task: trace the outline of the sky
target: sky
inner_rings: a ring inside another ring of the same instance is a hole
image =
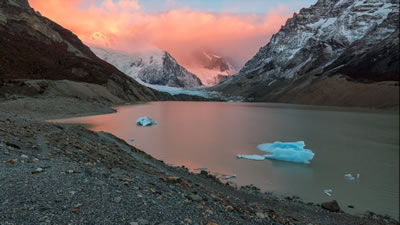
[[[277,32],[287,19],[304,7],[308,7],[316,2],[316,0],[67,0],[29,0],[31,7],[38,11],[44,16],[56,22],[75,33],[85,43],[91,45],[99,45],[127,52],[144,51],[150,48],[159,48],[167,51],[183,65],[188,64],[190,56],[194,51],[206,50],[225,57],[232,61],[237,68],[243,66],[245,62],[255,55],[259,48],[268,43],[272,34]]]

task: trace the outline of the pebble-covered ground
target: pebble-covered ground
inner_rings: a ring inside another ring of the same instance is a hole
[[[219,225],[226,224],[349,224],[399,224],[389,218],[378,216],[372,213],[364,216],[354,216],[341,212],[335,213],[322,209],[318,204],[304,203],[296,197],[282,197],[267,193],[260,193],[256,187],[249,186],[238,188],[233,185],[226,185],[204,171],[200,174],[189,173],[186,168],[169,166],[107,133],[96,133],[78,125],[63,125],[50,123],[24,116],[30,112],[15,113],[12,107],[6,109],[0,102],[0,225],[21,224],[125,224],[129,225],[178,224]]]

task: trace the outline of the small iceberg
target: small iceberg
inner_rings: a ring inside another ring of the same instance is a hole
[[[331,196],[333,191],[332,189],[327,189],[323,191],[325,192],[324,193],[329,196]]]
[[[360,174],[358,172],[356,175],[356,177],[355,177],[350,173],[346,174],[344,176],[347,180],[352,181],[356,179],[359,179],[360,178]]]
[[[135,139],[131,138],[129,140],[130,142],[134,142]]]
[[[236,178],[236,174],[232,174],[234,175],[225,175],[223,178],[227,180],[228,179]]]
[[[351,175],[353,174],[345,174],[344,176],[346,179],[352,181],[350,180],[355,180],[355,177]]]
[[[153,120],[149,117],[141,117],[136,120],[136,125],[145,127],[146,126],[158,125],[157,124],[157,122]]]
[[[254,160],[260,160],[269,159],[285,161],[300,163],[309,164],[315,155],[312,151],[308,149],[304,149],[305,145],[304,141],[300,141],[296,142],[282,142],[266,143],[258,145],[257,147],[259,150],[271,154],[265,155],[242,155],[238,154],[236,158],[242,158]]]

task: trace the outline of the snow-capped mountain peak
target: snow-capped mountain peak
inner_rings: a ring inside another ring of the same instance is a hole
[[[399,0],[319,0],[309,8],[302,8],[299,13],[295,13],[277,33],[273,35],[269,43],[260,49],[254,57],[246,63],[236,76],[227,79],[216,88],[233,95],[241,95],[263,101],[286,101],[297,98],[306,92],[311,96],[315,94],[310,87],[324,89],[316,84],[317,80],[322,85],[324,78],[329,79],[333,76],[345,76],[352,80],[373,82],[386,81],[399,81]],[[322,101],[323,97],[309,97],[309,102]],[[323,92],[330,99],[336,98]]]
[[[366,37],[370,43],[385,39],[399,28],[394,23],[382,24],[391,17],[397,17],[392,19],[398,20],[398,0],[336,0],[326,1],[320,0],[310,8],[302,9],[299,14],[295,14],[293,18],[289,19],[279,32],[272,37],[270,43],[261,49],[254,58],[249,61],[240,72],[240,74],[248,74],[257,71],[264,71],[273,76],[291,78],[299,72],[305,67],[317,59],[316,56],[322,53],[325,60],[318,66],[314,65],[312,73],[321,73],[327,65],[331,64],[342,54],[344,50],[355,42],[360,40]],[[379,28],[379,32],[373,31]]]
[[[149,84],[161,85],[173,87],[179,87],[190,88],[200,86],[202,85],[201,81],[193,74],[189,72],[179,64],[177,62],[168,52],[158,49],[154,49],[132,53],[127,53],[115,50],[92,46],[91,49],[97,56],[113,65],[126,74],[141,82]]]
[[[193,52],[192,57],[192,62],[188,69],[192,72],[198,75],[204,85],[211,86],[216,84],[224,77],[230,76],[236,73],[236,69],[232,66],[228,60],[223,57],[209,51],[201,50]]]

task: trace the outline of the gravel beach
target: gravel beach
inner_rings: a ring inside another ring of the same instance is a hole
[[[20,98],[0,101],[0,224],[121,224],[134,225],[157,224],[201,224],[205,225],[228,224],[398,224],[397,221],[370,213],[360,216],[351,215],[341,212],[331,212],[322,208],[317,204],[303,202],[297,197],[283,197],[268,193],[260,193],[258,188],[251,186],[239,187],[223,183],[203,170],[200,174],[189,173],[185,167],[172,167],[139,150],[113,135],[101,132],[93,132],[80,125],[68,125],[51,123],[44,120],[82,115],[114,112],[111,106],[106,104],[81,101],[77,99],[54,97],[52,98]]]

